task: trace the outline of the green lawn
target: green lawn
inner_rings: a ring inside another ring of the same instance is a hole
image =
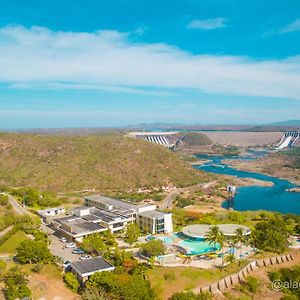
[[[19,230],[7,240],[4,244],[0,246],[0,254],[14,254],[16,251],[16,249],[21,242],[27,239],[27,238],[24,232],[20,230]]]

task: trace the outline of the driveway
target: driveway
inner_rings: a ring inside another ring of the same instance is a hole
[[[50,228],[44,224],[42,224],[42,230],[47,233],[48,233],[48,238],[50,242],[50,244],[49,248],[52,254],[56,256],[61,257],[63,261],[72,261],[70,262],[78,261],[81,255],[71,253],[75,249],[69,248],[65,248],[66,244],[66,243],[61,242],[59,239],[59,234],[55,232]]]

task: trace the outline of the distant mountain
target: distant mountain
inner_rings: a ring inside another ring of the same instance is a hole
[[[267,125],[276,126],[297,126],[297,127],[299,126],[300,128],[300,120],[286,120],[288,121],[276,122],[269,124]]]

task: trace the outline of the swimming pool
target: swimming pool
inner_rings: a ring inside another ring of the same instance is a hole
[[[220,248],[219,244],[216,244],[215,248],[214,245],[204,240],[194,240],[186,239],[178,243],[178,247],[179,246],[185,249],[186,253],[186,255],[195,255],[209,253],[214,252],[220,249]]]
[[[215,246],[204,239],[191,239],[185,236],[181,233],[173,233],[172,235],[168,236],[164,236],[156,237],[156,238],[161,240],[164,244],[177,246],[184,250],[186,256],[187,255],[200,255],[202,254],[214,252],[220,249],[219,243]]]

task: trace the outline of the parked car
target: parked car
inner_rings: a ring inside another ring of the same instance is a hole
[[[83,260],[85,260],[91,258],[89,255],[83,255],[78,259]]]
[[[62,237],[58,240],[64,243],[68,241],[67,240],[65,237]]]
[[[65,247],[68,248],[75,248],[76,247],[75,243],[71,242],[72,243],[67,243]]]
[[[84,254],[85,253],[82,249],[78,248],[75,249],[71,252],[74,254]]]
[[[69,261],[65,261],[63,264],[64,268],[68,268],[66,267],[70,266],[71,262]]]

